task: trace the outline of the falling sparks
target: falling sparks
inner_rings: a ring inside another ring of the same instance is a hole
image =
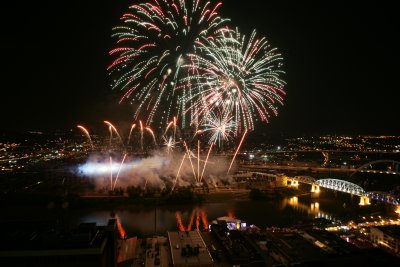
[[[118,131],[117,130],[117,129],[112,123],[108,121],[104,121],[104,123],[108,125],[110,130],[110,140],[111,142],[112,132],[113,130],[117,135],[123,147],[124,145],[124,143]]]
[[[80,125],[77,125],[78,128],[81,129],[88,139],[92,149],[94,148],[93,145],[93,143],[88,130],[84,127]]]
[[[245,130],[245,131],[237,148],[235,152],[229,167],[227,172],[227,176],[228,175],[231,168],[238,152],[242,144],[247,132],[247,130]]]

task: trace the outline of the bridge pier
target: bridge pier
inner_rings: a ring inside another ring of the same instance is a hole
[[[276,175],[276,180],[277,184],[281,184],[279,185],[286,187],[288,186],[288,177],[285,175],[278,175],[277,177]]]
[[[368,197],[366,196],[360,196],[360,200],[359,205],[362,206],[370,205],[370,201]]]
[[[320,191],[320,186],[317,184],[312,184],[311,187],[311,192],[314,193],[319,193]]]
[[[294,179],[289,179],[286,181],[290,181],[290,185],[288,182],[288,186],[293,187],[298,187],[299,185],[299,181],[298,181]]]
[[[311,198],[318,198],[319,196],[320,190],[320,186],[317,184],[312,184],[311,187]]]

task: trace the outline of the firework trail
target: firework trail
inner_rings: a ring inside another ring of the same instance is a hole
[[[130,99],[139,105],[135,113],[135,119],[144,114],[147,118],[146,125],[151,125],[154,116],[157,112],[166,119],[173,112],[182,115],[188,104],[187,99],[190,95],[190,90],[184,86],[180,88],[179,79],[188,74],[182,70],[182,66],[187,60],[187,54],[194,52],[195,41],[199,38],[212,38],[222,31],[226,30],[225,25],[226,20],[219,17],[217,12],[222,3],[212,0],[148,0],[143,3],[132,5],[127,13],[121,16],[121,25],[114,28],[112,36],[115,40],[116,46],[109,53],[113,60],[108,69],[112,82],[112,88],[121,90],[125,92],[120,101]],[[182,124],[185,125],[185,118],[182,116]],[[161,109],[160,105],[169,105]]]
[[[189,54],[190,61],[182,66],[191,74],[180,81],[191,85],[191,95],[186,102],[193,103],[185,112],[196,113],[195,115],[201,119],[212,111],[221,109],[232,116],[236,125],[236,133],[241,132],[245,129],[254,131],[254,123],[259,119],[264,122],[268,122],[271,114],[277,115],[279,105],[283,105],[284,87],[285,83],[282,78],[284,72],[281,68],[283,59],[276,49],[271,47],[266,39],[257,37],[255,30],[248,38],[237,31],[223,31],[217,38],[198,39],[196,43],[196,53]]]
[[[141,139],[141,150],[143,153],[143,125],[141,119],[139,122],[140,126],[140,131],[141,137],[140,141]]]
[[[176,139],[176,131],[177,123],[177,119],[174,115],[173,120],[174,131],[173,133],[174,143]]]
[[[112,130],[116,133],[123,147],[124,145],[123,141],[119,133],[114,125],[108,121],[104,121],[104,123],[108,125],[110,130],[110,134],[112,137]],[[110,143],[111,141],[111,136],[110,138]]]
[[[112,157],[111,156],[109,157],[110,161],[110,190],[113,190],[113,172],[112,163],[113,165],[112,161]]]
[[[227,172],[227,176],[228,175],[233,163],[240,148],[246,135],[247,131],[247,128],[244,133],[238,146],[237,150],[236,150],[231,162]]]
[[[197,160],[197,176],[200,182],[200,140],[198,140],[197,144],[198,150],[197,148],[198,152],[197,150],[198,153]]]
[[[166,135],[168,131],[171,127],[172,125],[173,127],[173,139],[174,143],[176,139],[177,121],[177,118],[174,116],[173,118],[168,124],[163,135],[164,136]]]
[[[184,140],[184,145],[186,149],[186,152],[188,156],[188,158],[190,162],[193,172],[194,177],[196,182],[199,182],[197,176],[196,178],[196,174],[193,163],[191,158],[193,157],[191,155],[192,153],[188,148],[185,141]],[[195,159],[195,156],[194,157]]]
[[[124,156],[119,167],[114,183],[112,190],[114,190],[119,176],[120,172],[124,162],[127,155],[128,154],[124,154]]]
[[[183,164],[186,157],[186,152],[183,157],[179,167],[178,170],[173,186],[171,190],[172,191],[173,191],[176,185],[177,181],[179,177],[180,172]]]
[[[113,134],[112,136],[113,131],[111,126],[109,126],[109,129],[108,127],[110,134],[109,145],[110,149],[112,144],[112,140]]]
[[[209,150],[207,154],[207,155],[203,168],[200,178],[200,183],[203,177],[204,173],[208,160],[210,153],[212,149],[214,143],[211,143]]]
[[[166,135],[169,129],[173,124],[173,121],[169,122],[163,135],[164,137]]]
[[[146,127],[145,129],[151,134],[155,145],[157,145],[156,139],[153,131],[150,127]]]
[[[135,122],[134,124],[131,125],[130,131],[128,137],[127,145],[129,145],[131,137],[132,132],[133,130],[136,126]]]
[[[77,125],[78,128],[82,130],[85,135],[86,135],[88,139],[92,149],[94,148],[89,132],[86,128],[80,125]]]

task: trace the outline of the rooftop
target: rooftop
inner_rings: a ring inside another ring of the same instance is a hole
[[[100,254],[102,253],[106,245],[108,237],[107,231],[113,227],[111,222],[106,226],[98,226],[94,223],[81,223],[76,229],[70,230],[59,230],[56,225],[48,222],[40,223],[36,222],[31,224],[27,223],[2,223],[1,225],[4,230],[2,234],[2,241],[0,244],[0,256],[19,256],[28,255],[26,256],[65,255]]]
[[[213,265],[213,260],[201,236],[200,232],[197,229],[196,231],[176,232],[168,232],[168,237],[170,244],[172,259],[174,266],[196,266],[203,265],[201,266]]]

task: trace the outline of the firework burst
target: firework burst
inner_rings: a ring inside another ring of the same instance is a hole
[[[225,141],[227,141],[233,137],[235,133],[234,130],[237,124],[233,121],[233,117],[227,113],[223,114],[219,113],[216,117],[214,112],[210,112],[205,119],[205,123],[201,125],[202,127],[201,133],[211,133],[208,144],[217,143],[219,147]]]
[[[188,104],[187,100],[190,96],[190,89],[178,84],[180,79],[185,75],[181,67],[187,59],[187,54],[193,52],[197,38],[211,38],[220,32],[224,30],[225,21],[218,16],[217,12],[222,2],[201,0],[148,0],[143,3],[130,6],[130,11],[121,17],[122,25],[114,28],[113,36],[116,40],[116,47],[109,52],[114,59],[108,68],[112,81],[112,88],[123,90],[124,94],[120,100],[129,99],[138,105],[135,114],[136,119],[141,115],[145,115],[147,119],[145,124],[150,125],[157,112],[160,116],[160,122],[166,122],[172,113],[182,115]],[[185,118],[182,118],[182,125],[185,125]]]
[[[196,52],[189,55],[190,61],[182,67],[188,69],[190,75],[182,79],[182,83],[191,84],[191,101],[195,103],[185,111],[190,112],[199,118],[205,117],[214,110],[222,110],[232,116],[236,127],[235,132],[238,133],[244,130],[253,130],[255,122],[259,119],[267,123],[271,114],[277,115],[279,105],[283,105],[284,88],[285,82],[281,79],[284,72],[281,68],[283,59],[276,49],[271,47],[266,38],[259,38],[254,30],[248,38],[237,31],[224,31],[216,38],[204,38],[196,42]]]

